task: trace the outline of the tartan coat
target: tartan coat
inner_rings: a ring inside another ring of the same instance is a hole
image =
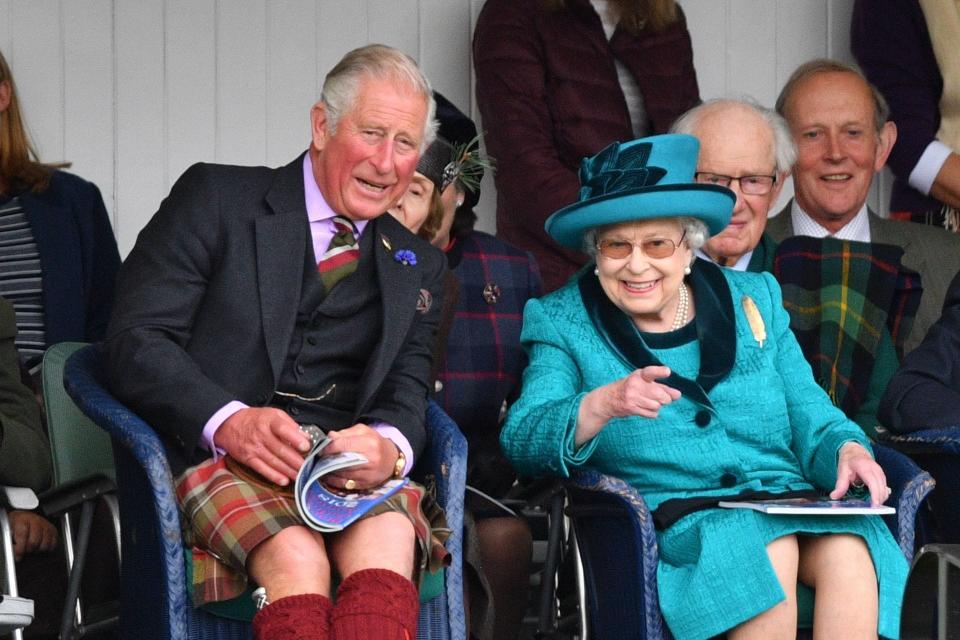
[[[469,440],[469,482],[491,495],[500,496],[511,484],[515,475],[500,453],[499,430],[504,405],[512,403],[519,393],[522,372],[528,362],[520,344],[523,310],[527,301],[540,296],[540,281],[535,261],[530,253],[522,251],[487,233],[474,231],[461,238],[447,252],[448,262],[459,283],[459,297],[447,343],[446,354],[439,368],[435,399],[454,420]]]
[[[923,293],[910,333],[904,341],[904,354],[908,353],[918,346],[930,328],[938,319],[946,297],[947,289],[952,278],[960,269],[960,237],[937,227],[882,218],[872,211],[868,210],[871,241],[899,246],[904,250],[902,264],[920,274]],[[793,234],[790,211],[792,204],[792,199],[779,214],[768,220],[766,231],[778,243]]]
[[[522,342],[530,359],[519,400],[512,406],[500,438],[504,451],[522,475],[567,475],[573,466],[587,466],[623,479],[640,492],[652,510],[668,499],[731,496],[749,490],[773,492],[834,488],[839,448],[852,440],[871,448],[860,427],[847,419],[818,386],[790,328],[779,287],[772,275],[737,272],[697,259],[688,280],[698,310],[690,330],[697,338],[676,346],[650,349],[629,317],[609,301],[590,270],[555,293],[526,305]],[[870,549],[879,578],[880,598],[879,634],[898,637],[900,604],[907,573],[906,560],[882,519],[853,516],[769,516],[747,509],[713,509],[693,512],[658,534],[658,581],[660,604],[667,624],[677,639],[712,637],[768,609],[784,598],[764,549],[775,538],[801,531],[813,533],[849,532],[863,537]],[[591,440],[575,448],[574,434],[580,402],[587,392],[622,378],[638,368],[662,362],[672,369],[664,383],[682,392],[681,398],[661,408],[657,419],[634,416],[613,419]],[[754,302],[766,328],[762,339],[751,329],[741,302],[748,295]]]

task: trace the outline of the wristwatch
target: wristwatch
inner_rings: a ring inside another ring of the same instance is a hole
[[[398,456],[396,462],[394,466],[392,477],[398,479],[403,477],[403,473],[406,465],[406,459],[404,454],[402,450],[397,447]]]

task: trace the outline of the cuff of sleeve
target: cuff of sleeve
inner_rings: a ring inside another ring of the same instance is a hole
[[[952,148],[937,140],[933,140],[926,148],[915,165],[908,178],[908,185],[928,196],[938,173],[946,160],[952,152]]]
[[[597,440],[596,436],[585,442],[579,448],[575,444],[576,427],[579,413],[579,407],[586,393],[581,393],[571,405],[569,414],[566,422],[567,426],[563,444],[562,460],[564,477],[569,476],[569,468],[584,465],[590,458],[597,446]]]
[[[216,432],[228,418],[237,412],[249,406],[239,401],[231,401],[216,412],[211,417],[206,423],[203,429],[200,444],[201,446],[212,453],[214,461],[226,454],[225,450],[215,445],[214,437]]]
[[[414,463],[413,452],[408,440],[396,427],[382,422],[379,422],[369,425],[383,437],[392,441],[404,455],[406,462],[402,474],[403,476],[407,476]]]

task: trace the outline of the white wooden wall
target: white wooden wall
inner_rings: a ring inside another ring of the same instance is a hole
[[[0,0],[0,47],[13,69],[30,132],[44,161],[72,161],[72,171],[100,185],[124,256],[180,172],[195,161],[277,165],[287,163],[308,145],[308,111],[319,95],[323,75],[347,50],[372,41],[400,47],[418,59],[436,88],[457,104],[474,112],[470,54],[472,27],[484,0]],[[798,64],[817,55],[850,60],[848,26],[853,0],[680,0],[688,18],[702,98],[747,94],[771,106],[781,85]],[[480,208],[481,228],[493,230],[493,182],[486,179]]]

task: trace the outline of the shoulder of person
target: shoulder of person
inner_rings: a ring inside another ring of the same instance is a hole
[[[730,285],[734,306],[738,306],[743,296],[748,296],[752,298],[759,308],[767,306],[774,300],[782,297],[779,284],[770,272],[750,272],[718,267]]]

